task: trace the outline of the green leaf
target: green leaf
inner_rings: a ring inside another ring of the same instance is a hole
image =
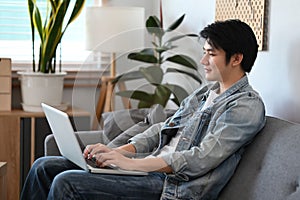
[[[132,99],[144,101],[148,101],[149,99],[153,99],[152,96],[153,95],[146,92],[137,90],[125,90],[127,91],[122,91],[116,92],[116,95],[123,96],[121,97],[126,97]]]
[[[165,107],[170,97],[171,93],[171,92],[168,88],[163,85],[160,85],[156,87],[154,94],[148,93],[144,91],[135,90],[134,92],[133,90],[121,91],[120,91],[115,94],[124,97],[126,97],[132,99],[139,100],[138,108],[148,108],[155,104],[159,104]]]
[[[187,75],[191,77],[195,80],[200,84],[202,84],[202,80],[200,78],[201,76],[198,72],[198,76],[194,74],[183,70],[172,68],[167,68],[166,72],[169,73],[167,72],[180,73]]]
[[[122,82],[125,81],[134,80],[144,78],[144,76],[139,70],[137,71],[132,71],[124,73],[116,77],[112,82],[114,84],[120,81]]]
[[[148,82],[154,85],[160,84],[162,82],[163,76],[163,72],[161,68],[156,66],[152,66],[145,68],[141,67],[140,70],[140,71]]]
[[[163,27],[161,27],[161,24],[159,19],[155,16],[150,16],[146,21],[146,28],[148,32],[148,33],[153,34],[157,37],[160,38],[164,35],[165,31],[164,33]]]
[[[162,53],[171,49],[173,47],[171,46],[172,47],[166,46],[163,46],[155,48],[155,51],[161,54]]]
[[[170,25],[166,31],[169,32],[175,30],[182,22],[185,16],[185,14],[184,14],[179,18],[174,22],[174,23]]]
[[[153,49],[154,48],[146,48],[140,51],[141,54],[154,55],[155,53]]]
[[[189,95],[187,91],[183,88],[178,85],[172,84],[168,84],[164,85],[174,94],[174,102],[180,102],[183,100]],[[175,104],[179,105],[177,103]]]
[[[185,34],[183,35],[175,36],[166,41],[166,43],[168,43],[173,42],[185,37],[199,37],[199,35],[195,34]]]
[[[32,69],[34,73],[36,71],[35,66],[35,53],[34,55],[35,49],[35,31],[34,27],[33,18],[34,2],[36,2],[32,0],[28,0],[28,5],[30,20],[31,33],[32,43]]]
[[[78,17],[82,10],[84,6],[85,2],[85,0],[76,0],[76,2],[74,6],[73,10],[67,25],[66,27],[71,23]]]
[[[152,41],[153,42],[151,42],[154,47],[159,47],[159,45]]]
[[[151,107],[152,104],[153,106],[153,95],[143,91],[137,91],[139,90],[133,91],[134,90],[129,90],[127,91],[121,91],[116,93],[116,95],[117,95],[131,99],[134,99],[139,101],[138,108],[147,108]]]
[[[163,106],[164,107],[165,107],[170,97],[171,93],[171,92],[168,87],[166,87],[163,85],[158,85],[155,90],[154,97],[154,102],[152,103],[157,104],[159,104]]]
[[[146,21],[146,28],[148,32],[148,33],[156,35],[157,37],[161,37],[164,33],[162,32],[164,32],[160,24],[160,20],[155,16],[150,16]]]
[[[153,102],[143,101],[139,101],[138,106],[139,109],[144,108],[149,108],[153,105],[155,104]]]
[[[44,39],[43,34],[42,21],[40,12],[36,4],[34,4],[33,13],[33,24],[36,28],[39,34],[41,40],[43,43]]]
[[[160,21],[157,16],[149,16],[149,17],[146,21],[146,28],[163,28],[159,25],[161,24]]]
[[[127,56],[128,58],[129,59],[143,62],[150,63],[158,63],[158,61],[156,57],[154,55],[146,54],[142,52],[137,52],[139,53],[131,53]]]
[[[177,54],[179,55],[175,55],[171,57],[169,57],[165,60],[168,61],[178,64],[182,65],[186,67],[191,68],[195,70],[197,70],[197,64],[193,59],[188,56],[180,54],[181,55]]]
[[[45,40],[46,44],[45,48],[43,50],[44,56],[46,63],[50,61],[55,55],[56,50],[59,43],[61,39],[62,35],[62,27],[64,18],[66,14],[69,3],[69,0],[66,0],[59,4],[57,11],[55,14],[55,18],[53,26],[50,27],[49,31]],[[49,70],[52,71],[52,69]]]
[[[159,104],[165,107],[170,98],[171,92],[168,88],[163,85],[160,85],[156,87],[154,94],[151,94],[147,93],[148,96],[146,97],[143,93],[143,98],[144,99],[140,98],[141,99],[138,105],[138,108],[148,108],[152,106],[152,105]],[[142,95],[142,93],[139,94]],[[141,95],[140,97],[142,97]]]
[[[54,12],[55,14],[56,12],[56,8],[57,10],[58,5],[60,2],[53,0],[51,0],[47,2],[50,2],[52,8]]]

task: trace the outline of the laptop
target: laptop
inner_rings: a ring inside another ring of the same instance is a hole
[[[84,158],[82,150],[75,134],[70,120],[68,115],[64,112],[57,109],[46,104],[42,103],[41,105],[51,129],[55,139],[60,152],[62,156],[63,156],[84,170],[93,173],[113,174],[126,175],[147,175],[147,172],[138,171],[134,171],[124,170],[114,166],[108,168],[104,168],[94,167],[87,162],[91,161]]]

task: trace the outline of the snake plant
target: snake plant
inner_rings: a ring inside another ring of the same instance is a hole
[[[51,73],[55,73],[56,69],[56,51],[59,44],[69,24],[73,22],[77,18],[81,12],[85,2],[85,0],[77,0],[74,4],[73,9],[70,16],[68,18],[67,12],[69,8],[70,0],[47,0],[47,7],[46,16],[42,19],[41,13],[37,4],[36,0],[28,0],[28,5],[32,35],[33,63],[33,72]],[[35,63],[35,52],[34,48],[35,38],[35,31],[37,31],[40,39],[39,60],[37,70]]]
[[[171,37],[171,38],[165,40],[165,36],[176,29],[182,22],[185,16],[184,14],[179,18],[166,29],[164,29],[162,21],[155,16],[151,16],[147,19],[146,24],[147,32],[153,36],[152,47],[143,49],[139,52],[129,53],[128,58],[130,59],[150,64],[148,67],[141,67],[137,70],[124,73],[118,76],[114,79],[114,83],[121,81],[126,81],[138,79],[146,79],[150,85],[154,86],[154,91],[153,93],[141,90],[129,90],[117,92],[116,94],[128,98],[138,100],[138,108],[145,108],[150,107],[155,104],[159,104],[165,107],[171,96],[172,97],[172,101],[178,105],[188,94],[184,88],[176,84],[163,83],[163,77],[168,73],[178,73],[187,75],[201,84],[202,82],[200,78],[201,76],[197,69],[197,63],[192,58],[187,55],[179,54],[174,55],[168,51],[178,47],[171,44],[175,41],[185,37],[198,37],[198,34],[183,34]],[[171,63],[176,63],[183,67],[180,69],[172,67]],[[163,70],[162,66],[165,62],[164,69],[166,66],[166,70]]]

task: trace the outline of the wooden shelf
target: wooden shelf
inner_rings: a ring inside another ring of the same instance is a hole
[[[43,112],[27,112],[21,109],[14,109],[10,111],[0,111],[0,117],[3,116],[9,116],[26,117],[43,117],[45,116]],[[82,109],[74,107],[74,108],[69,107],[65,112],[70,116],[89,116],[90,114],[90,113]]]
[[[26,112],[22,110],[13,110],[9,111],[1,111],[0,114],[0,162],[7,162],[7,174],[6,176],[9,181],[7,184],[7,200],[18,200],[19,198],[20,190],[22,186],[21,179],[21,169],[23,165],[21,157],[22,153],[26,153],[29,154],[29,152],[22,152],[21,145],[21,138],[29,136],[30,144],[30,162],[32,163],[35,158],[35,124],[36,118],[43,118],[45,115],[41,112]],[[69,108],[65,111],[69,116],[73,118],[78,117],[88,117],[90,121],[90,113],[81,109],[77,108]],[[22,121],[29,118],[31,122],[30,130],[30,134],[22,135],[24,133],[22,129],[24,125]]]

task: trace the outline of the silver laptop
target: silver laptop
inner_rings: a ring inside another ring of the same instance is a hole
[[[74,132],[72,125],[68,116],[66,113],[59,110],[43,103],[42,102],[42,107],[47,119],[61,154],[63,156],[86,171],[93,173],[117,174],[130,175],[147,175],[147,172],[122,170],[116,167],[111,166],[111,168],[103,168],[93,167],[87,163],[87,161],[84,157],[78,141]]]

